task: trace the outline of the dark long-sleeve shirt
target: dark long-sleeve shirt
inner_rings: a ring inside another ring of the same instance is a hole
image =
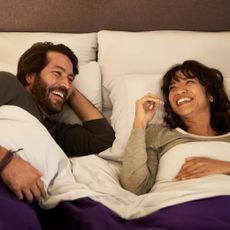
[[[18,106],[26,110],[33,115],[44,124],[49,131],[53,137],[63,150],[68,156],[79,156],[91,154],[98,153],[110,147],[115,139],[115,135],[113,130],[111,126],[108,122],[106,118],[97,119],[85,122],[81,125],[77,124],[69,124],[61,123],[57,121],[46,119],[44,120],[31,94],[27,92],[15,76],[9,73],[5,72],[0,72],[0,105],[13,105]]]

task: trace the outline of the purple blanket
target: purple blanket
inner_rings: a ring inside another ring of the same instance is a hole
[[[18,200],[0,181],[0,229],[9,230],[13,230],[18,229],[22,230],[33,229],[40,230],[41,226],[37,221],[36,215],[34,211],[37,213],[43,230],[128,230],[211,230],[230,230],[230,196],[222,196],[194,201],[188,202],[162,209],[158,211],[143,217],[131,220],[125,220],[120,217],[103,205],[88,198],[84,198],[73,201],[66,201],[61,203],[53,209],[49,210],[43,210],[37,206]]]
[[[217,197],[199,200],[185,203],[162,209],[156,212],[140,218],[131,220],[124,220],[103,205],[88,198],[79,199],[72,202],[63,202],[54,209],[52,210],[42,211],[40,218],[47,227],[43,229],[61,229],[68,230],[66,229],[85,230],[167,230],[201,230],[230,230],[230,196],[220,196],[222,197]]]

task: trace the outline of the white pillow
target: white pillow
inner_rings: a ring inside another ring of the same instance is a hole
[[[30,163],[41,172],[44,174],[43,179],[46,189],[57,172],[60,162],[68,159],[60,147],[56,143],[47,130],[36,118],[26,111],[16,106],[8,105],[4,105],[0,107],[0,145],[1,145],[8,149],[15,150],[19,148],[23,148],[24,149],[17,154]]]
[[[225,90],[230,100],[230,77],[226,77],[225,76],[224,81]]]
[[[111,124],[115,131],[116,138],[110,150],[110,152],[106,151],[100,154],[101,157],[118,161],[121,161],[123,152],[125,147],[131,131],[134,118],[135,110],[135,104],[136,100],[142,97],[147,93],[150,92],[162,98],[160,86],[161,86],[161,82],[162,76],[153,74],[130,74],[115,79],[111,82],[109,86],[110,94],[110,98],[113,105],[111,120]],[[163,107],[161,107],[157,113],[151,123],[163,123]]]
[[[146,93],[151,92],[158,96],[162,99],[161,86],[161,82],[163,75],[147,74],[131,74],[116,78],[112,81],[110,83],[108,86],[109,91],[111,92],[109,96],[113,105],[113,107],[111,119],[111,123],[114,129],[116,134],[116,138],[112,146],[109,151],[105,151],[98,154],[103,158],[111,160],[122,161],[122,156],[123,152],[128,140],[132,126],[134,118],[135,110],[135,104],[136,100],[140,98],[146,94]],[[163,106],[158,111],[154,118],[150,123],[163,123]],[[225,78],[224,81],[226,91],[230,99],[230,78]]]
[[[93,61],[85,65],[80,66],[79,69],[79,75],[77,75],[73,83],[74,86],[90,101],[101,111],[102,107],[101,85],[101,77],[100,70],[99,66],[97,62]],[[80,124],[82,123],[80,119],[76,116],[75,112],[66,104],[62,112],[54,117],[55,119],[65,123],[73,124],[77,123]]]
[[[7,71],[16,74],[17,69],[17,65],[19,58],[25,51],[31,47],[31,45],[37,42],[42,42],[46,41],[56,43],[62,43],[66,45],[74,51],[79,60],[79,65],[85,64],[91,61],[96,61],[97,41],[97,33],[84,33],[80,34],[68,33],[58,33],[26,32],[0,32],[0,48],[1,52],[0,59],[0,69],[3,71]]]
[[[160,31],[138,32],[106,31],[100,31],[98,34],[98,61],[101,69],[103,84],[103,107],[110,110],[112,106],[108,96],[110,94],[109,85],[113,79],[131,73],[160,74],[165,73],[169,67],[177,63],[180,63],[189,59],[193,59],[210,66],[212,66],[222,71],[225,76],[230,76],[230,67],[229,63],[230,57],[230,32],[205,32],[183,31]]]

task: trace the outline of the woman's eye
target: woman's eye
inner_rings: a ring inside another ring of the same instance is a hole
[[[195,83],[195,81],[193,80],[187,80],[186,84],[187,82],[187,84],[191,83]]]
[[[173,84],[172,86],[169,87],[169,91],[170,91],[176,88]]]

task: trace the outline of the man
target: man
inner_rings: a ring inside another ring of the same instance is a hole
[[[17,78],[6,72],[0,72],[0,106],[6,104],[19,106],[26,110],[39,119],[47,128],[56,141],[68,156],[78,156],[97,153],[111,146],[115,136],[112,128],[103,116],[77,89],[73,87],[72,83],[78,71],[77,66],[78,62],[77,58],[71,50],[62,44],[55,45],[46,41],[45,43],[36,43],[21,56],[18,65]],[[8,160],[9,151],[0,145],[0,168],[3,163],[0,173],[0,197],[4,197],[12,201],[13,193],[19,200],[13,197],[15,205],[18,201],[25,212],[26,209],[33,217],[32,210],[28,209],[31,205],[23,201],[31,202],[38,199],[45,194],[41,179],[42,174],[30,164],[20,158],[13,156]],[[51,119],[53,114],[59,113],[62,109],[65,102],[69,104],[83,122],[82,126],[77,124],[73,125],[60,123]],[[19,217],[18,224],[28,222]],[[39,229],[38,223],[33,221],[34,229]],[[11,215],[11,211],[8,206],[7,212]],[[2,209],[0,200],[0,209]]]

